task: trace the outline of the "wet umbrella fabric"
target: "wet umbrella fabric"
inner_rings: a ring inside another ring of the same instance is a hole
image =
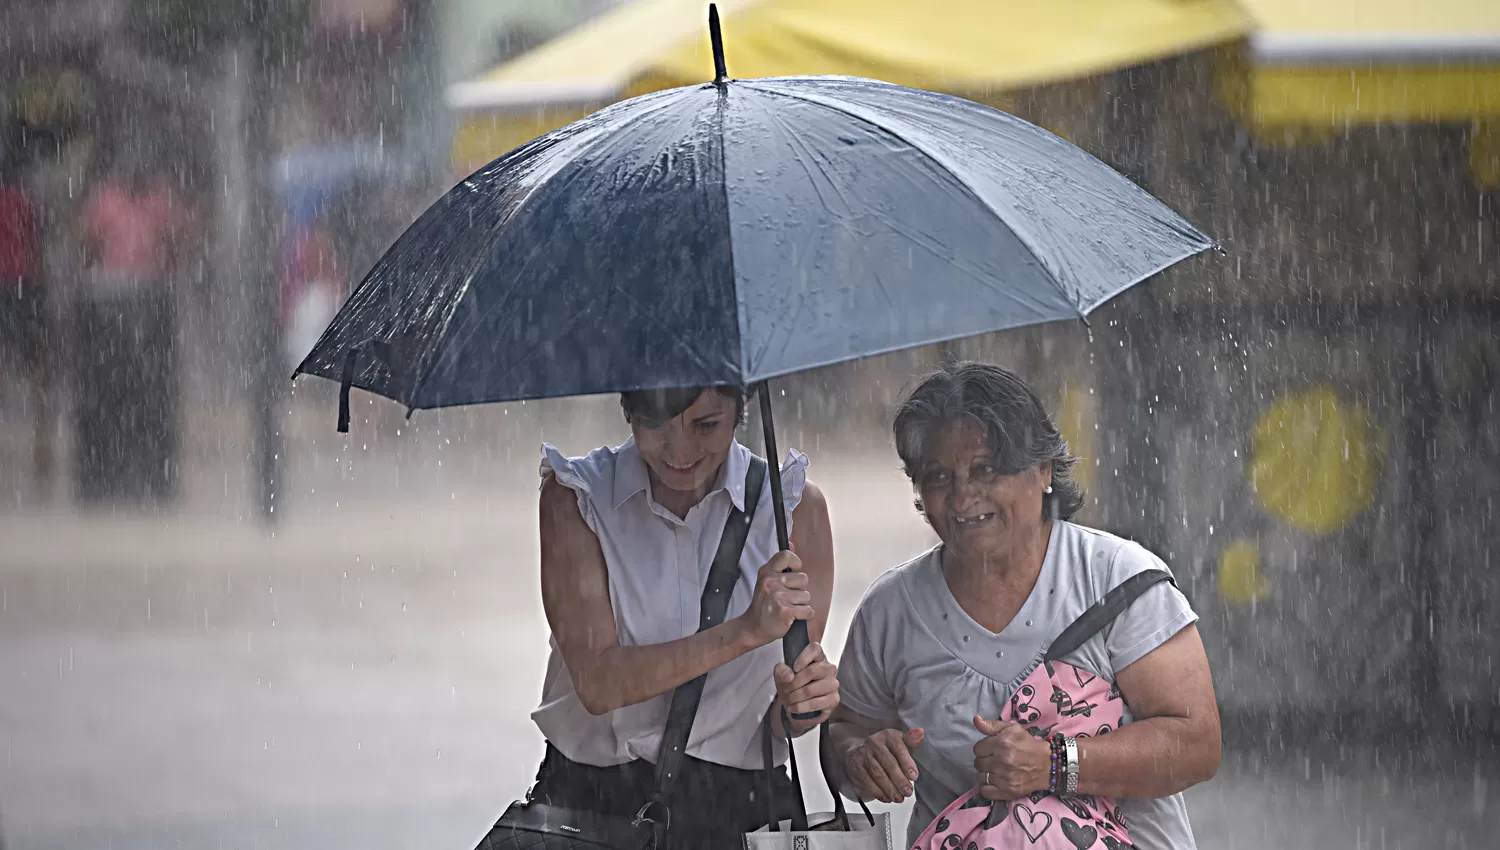
[[[298,369],[385,395],[413,409],[676,386],[749,385],[781,375],[882,352],[1086,314],[1121,290],[1213,244],[1151,195],[1076,147],[1020,119],[962,99],[853,77],[796,77],[714,83],[659,92],[628,100],[513,150],[460,183],[422,215],[369,274]]]

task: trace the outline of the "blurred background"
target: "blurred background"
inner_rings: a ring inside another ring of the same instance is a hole
[[[0,835],[5,848],[470,848],[532,778],[543,744],[527,716],[538,697],[548,638],[536,581],[535,476],[543,439],[575,455],[627,435],[613,397],[417,413],[356,392],[352,433],[334,432],[336,386],[286,379],[351,288],[402,229],[456,180],[520,143],[626,96],[712,78],[703,1],[686,0],[7,0],[0,13]],[[1500,832],[1500,566],[1494,529],[1500,497],[1500,210],[1500,3],[1476,0],[723,0],[730,74],[852,73],[965,96],[1033,120],[1117,167],[1223,243],[1224,255],[1200,257],[1120,296],[1083,324],[1044,326],[825,369],[779,382],[783,443],[808,451],[832,506],[839,563],[831,649],[869,580],[931,545],[885,431],[894,400],[915,374],[951,356],[992,360],[1020,371],[1043,393],[1075,451],[1090,501],[1078,521],[1137,539],[1166,559],[1199,612],[1223,712],[1227,755],[1219,778],[1188,793],[1200,847],[1495,848]]]

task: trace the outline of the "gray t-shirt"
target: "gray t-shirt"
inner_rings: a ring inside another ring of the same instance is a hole
[[[941,546],[881,575],[868,589],[855,615],[839,665],[841,700],[850,710],[898,729],[924,728],[926,740],[912,753],[921,774],[916,784],[916,805],[908,831],[908,847],[936,815],[977,782],[972,748],[980,737],[971,720],[976,715],[995,718],[1050,642],[1104,594],[1143,569],[1168,569],[1157,557],[1138,545],[1106,533],[1061,521],[1054,523],[1045,559],[1034,589],[1010,624],[999,633],[990,632],[967,615],[952,595],[941,572]],[[1198,619],[1183,594],[1168,582],[1151,587],[1112,623],[1064,660],[1108,679]],[[1181,794],[1165,798],[1120,800],[1132,842],[1141,850],[1192,850],[1196,847]],[[1124,722],[1132,720],[1127,704]]]

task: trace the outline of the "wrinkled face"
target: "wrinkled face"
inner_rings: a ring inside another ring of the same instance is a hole
[[[640,416],[633,417],[630,423],[638,451],[652,473],[653,484],[675,491],[703,493],[711,486],[730,449],[736,425],[736,404],[733,399],[715,390],[705,390],[682,414],[669,420],[650,420]]]
[[[997,466],[983,427],[971,418],[944,424],[929,444],[926,457],[915,482],[927,519],[944,544],[961,554],[983,554],[1009,549],[1021,530],[1033,529],[1042,522],[1042,496],[1051,479],[1051,461],[1014,474],[1004,475]]]

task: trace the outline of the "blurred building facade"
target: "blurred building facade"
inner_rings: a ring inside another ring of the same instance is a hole
[[[726,38],[736,74],[855,71],[964,94],[1039,122],[1124,171],[1224,243],[1224,256],[1204,257],[1119,297],[1084,326],[1050,326],[842,366],[786,381],[790,427],[805,432],[882,428],[903,383],[942,356],[976,356],[1014,366],[1044,390],[1077,453],[1092,500],[1079,520],[1135,537],[1167,558],[1197,607],[1226,710],[1265,723],[1337,730],[1339,720],[1495,724],[1500,580],[1488,531],[1500,499],[1500,434],[1494,421],[1500,224],[1500,58],[1476,53],[1447,57],[1408,37],[1392,62],[1345,56],[1317,63],[1286,52],[1308,33],[1257,50],[1254,33],[1297,3],[1074,2],[1071,13],[969,0],[904,23],[897,0],[869,0],[855,12],[821,0],[822,17],[737,18],[769,3],[726,3]],[[641,0],[616,13],[638,16],[626,43],[609,42],[609,21],[549,42],[581,20],[623,4],[607,0],[537,3],[476,0],[268,0],[243,7],[276,18],[270,37],[251,45],[223,4],[124,0],[12,0],[0,14],[0,86],[44,216],[47,272],[61,291],[79,276],[69,223],[106,140],[128,141],[160,156],[209,221],[199,258],[183,268],[177,292],[185,354],[184,464],[206,471],[196,495],[237,507],[267,479],[284,490],[300,471],[264,465],[281,440],[301,439],[281,384],[297,346],[406,224],[461,171],[616,97],[708,77],[700,2]],[[1426,4],[1370,3],[1367,10],[1398,9],[1387,29],[1418,32],[1413,16],[1472,30],[1489,10],[1482,4],[1445,0]],[[918,46],[897,58],[858,41],[878,29]],[[451,110],[443,94],[462,81],[483,83]],[[938,70],[944,60],[962,61],[963,76],[947,86]],[[502,92],[503,106],[487,106],[474,92]]]
[[[952,92],[994,104],[1054,130],[1129,175],[1223,242],[1224,255],[1197,259],[1121,296],[1094,315],[1091,327],[1053,325],[843,366],[785,382],[809,430],[882,420],[907,376],[942,357],[973,356],[1017,367],[1044,390],[1078,455],[1092,499],[1079,520],[1135,537],[1167,558],[1198,608],[1232,736],[1332,737],[1344,730],[1398,734],[1415,728],[1497,732],[1500,592],[1489,535],[1500,493],[1500,431],[1494,423],[1500,308],[1497,127],[1500,123],[1500,18],[1487,4],[1458,0],[1421,4],[1158,3],[989,4],[950,0],[939,10],[896,2],[761,2],[733,5],[724,20],[731,74],[853,73]],[[705,78],[709,68],[697,7],[685,0],[645,0],[449,91],[457,114],[453,164],[460,172],[613,99]]]
[[[1411,123],[1352,125],[1338,133],[1265,133],[1240,121],[1207,84],[1231,57],[1212,51],[1022,94],[1015,109],[1120,166],[1224,243],[1225,255],[1196,260],[1118,299],[1098,314],[1091,344],[1080,329],[1051,329],[980,344],[1047,377],[1064,408],[1087,410],[1072,423],[1075,442],[1095,459],[1093,520],[1137,537],[1169,559],[1203,615],[1205,639],[1229,716],[1245,716],[1287,733],[1455,728],[1492,733],[1500,694],[1494,676],[1500,583],[1489,566],[1494,547],[1483,531],[1494,519],[1500,436],[1487,412],[1495,405],[1496,322],[1500,315],[1496,197],[1470,165],[1476,131],[1472,124]]]
[[[449,184],[448,153],[452,123],[441,99],[446,84],[543,40],[611,4],[606,0],[538,4],[421,0],[17,0],[0,8],[0,118],[5,156],[23,163],[28,192],[39,210],[48,288],[58,295],[47,339],[61,358],[75,346],[64,306],[86,274],[75,225],[81,204],[119,150],[164,171],[194,211],[199,239],[173,284],[181,357],[182,475],[190,480],[185,501],[239,513],[246,498],[270,518],[279,492],[295,487],[296,471],[284,469],[284,440],[297,438],[286,376],[353,285],[396,235]],[[72,489],[65,476],[30,482],[32,437],[20,409],[31,407],[21,395],[5,395],[0,464],[22,507],[67,503]],[[62,449],[53,469],[66,469],[73,444],[71,375],[64,368],[54,375],[53,443]]]

